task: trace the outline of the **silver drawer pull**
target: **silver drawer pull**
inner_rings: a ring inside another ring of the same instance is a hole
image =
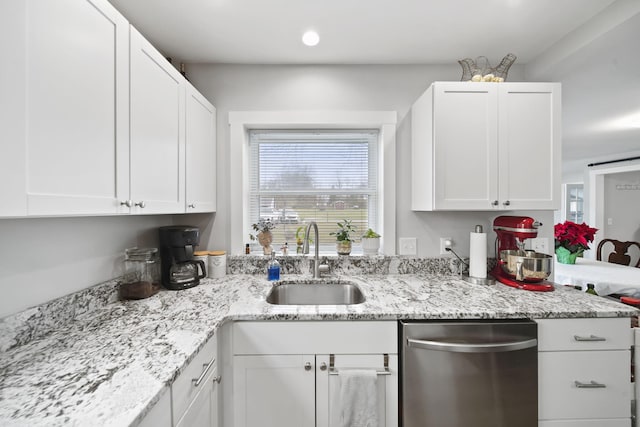
[[[207,364],[202,366],[204,367],[203,371],[199,377],[198,379],[194,378],[192,379],[192,383],[194,383],[194,386],[197,387],[201,384],[205,377],[206,377],[207,373],[215,361],[215,357]]]
[[[574,335],[575,342],[576,341],[585,341],[589,342],[606,341],[606,338],[602,337],[596,336],[592,334],[593,335],[591,335],[587,337],[576,335]]]
[[[606,388],[606,385],[601,383],[597,383],[597,382],[592,380],[588,383],[584,383],[579,381],[574,381],[576,388]]]

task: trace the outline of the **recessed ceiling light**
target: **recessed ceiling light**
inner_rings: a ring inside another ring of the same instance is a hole
[[[317,32],[311,30],[306,32],[302,35],[302,40],[305,45],[310,46],[314,46],[318,44],[319,42],[319,36]]]

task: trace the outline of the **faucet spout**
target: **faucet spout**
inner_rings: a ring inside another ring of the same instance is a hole
[[[303,246],[303,254],[309,254],[309,237],[312,226],[314,228],[315,248],[314,261],[313,278],[320,278],[319,259],[319,236],[318,227],[315,221],[311,221],[308,225],[305,232],[305,236]]]

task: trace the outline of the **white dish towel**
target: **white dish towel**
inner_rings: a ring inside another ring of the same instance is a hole
[[[342,427],[378,427],[378,421],[377,410],[378,406],[377,387],[377,375],[376,370],[344,369],[339,371],[340,385],[340,398]]]

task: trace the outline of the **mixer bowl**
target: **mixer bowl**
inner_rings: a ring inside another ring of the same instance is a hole
[[[532,282],[538,282],[547,279],[551,273],[552,267],[553,257],[549,255],[532,251],[506,250],[500,251],[500,263],[504,272],[511,277],[519,281]]]

